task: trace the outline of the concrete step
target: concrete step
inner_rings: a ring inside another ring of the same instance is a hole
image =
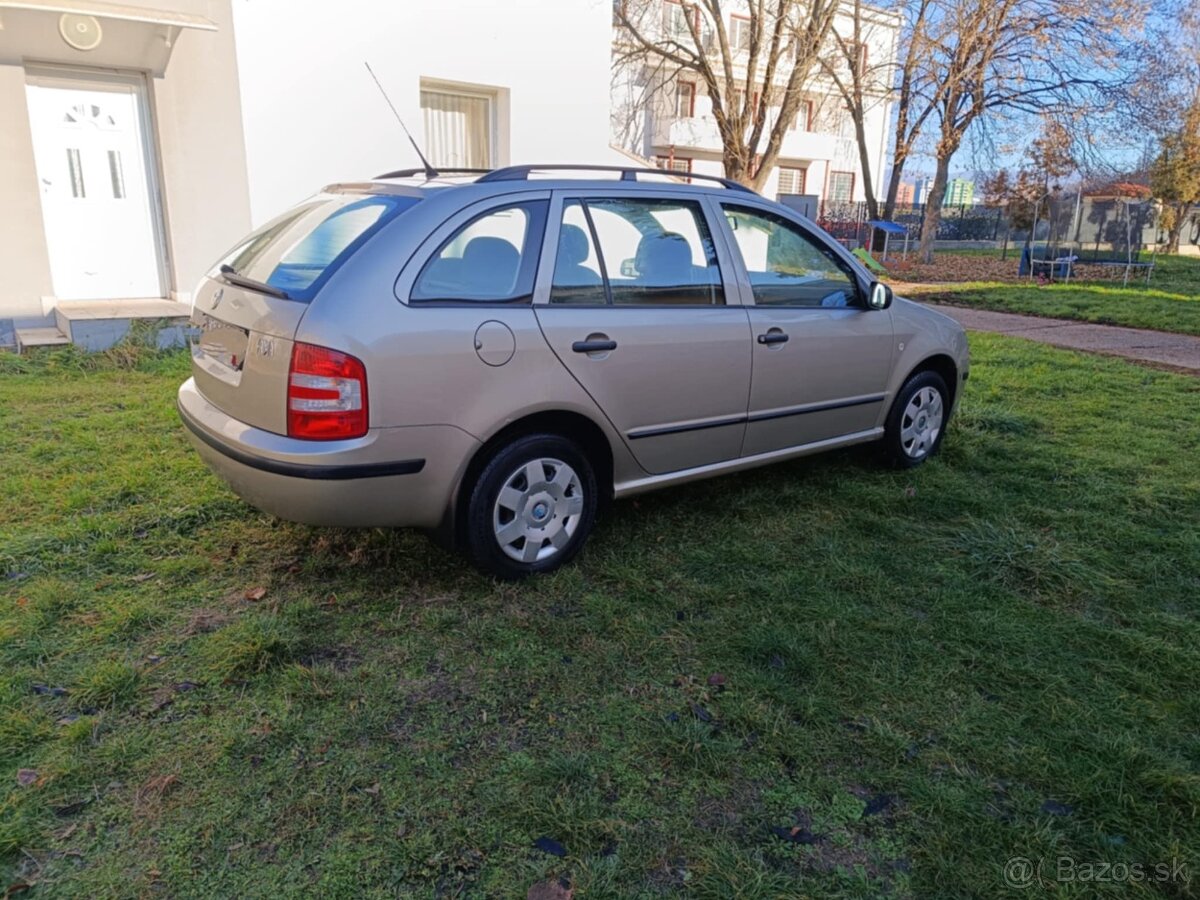
[[[15,335],[17,351],[19,353],[30,347],[66,345],[71,343],[70,338],[59,329],[52,327],[42,327],[38,328],[19,328],[15,330]]]
[[[160,347],[181,346],[185,343],[185,329],[190,312],[189,305],[165,299],[149,298],[73,301],[60,301],[55,308],[55,319],[59,330],[67,336],[71,342],[88,351],[104,350],[122,341],[136,320],[155,320],[163,323],[157,334],[156,342]]]

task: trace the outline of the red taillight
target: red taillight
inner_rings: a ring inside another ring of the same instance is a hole
[[[367,389],[365,367],[361,361],[347,354],[305,343],[294,343],[289,372],[287,400],[288,414],[288,435],[292,437],[319,440],[331,440],[361,437],[368,432]]]

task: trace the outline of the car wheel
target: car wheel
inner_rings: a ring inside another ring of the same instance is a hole
[[[586,454],[573,441],[557,435],[537,434],[520,437],[496,450],[472,486],[467,508],[467,549],[474,563],[486,572],[509,580],[554,570],[576,556],[593,527],[597,506],[597,484],[594,470]]]
[[[911,377],[900,391],[887,419],[883,444],[884,456],[894,467],[911,468],[919,465],[938,451],[948,423],[949,409],[949,394],[944,380],[936,372],[924,371]]]

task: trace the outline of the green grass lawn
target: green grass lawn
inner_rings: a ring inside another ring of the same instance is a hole
[[[1118,282],[1077,282],[1040,285],[1033,283],[971,282],[920,286],[911,289],[897,282],[899,292],[921,299],[1006,312],[1011,312],[1200,335],[1200,258],[1159,256],[1150,286],[1134,280],[1125,288]],[[1009,253],[1015,270],[1019,248],[1014,255]]]
[[[1045,858],[1048,879],[1063,856],[1081,863],[1182,863],[1188,881],[1110,887],[1112,894],[1195,896],[1200,882],[1200,380],[993,336],[972,335],[974,366],[965,401],[940,457],[911,474],[879,470],[863,450],[799,461],[616,504],[578,563],[553,576],[513,585],[490,582],[413,533],[323,531],[277,522],[242,505],[197,460],[174,417],[173,393],[186,364],[170,356],[128,372],[0,361],[0,888],[32,882],[32,897],[524,896],[532,884],[562,879],[581,897],[1001,897],[1009,857]],[[1095,897],[1103,884],[1057,884],[1057,896]]]

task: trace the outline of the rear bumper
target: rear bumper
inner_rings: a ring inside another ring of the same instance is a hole
[[[289,438],[246,425],[211,405],[190,378],[178,390],[178,410],[190,440],[206,464],[249,504],[286,520],[321,526],[352,527],[403,526],[434,528],[441,525],[460,477],[479,442],[458,428],[447,425],[376,429],[360,440],[317,442]]]

